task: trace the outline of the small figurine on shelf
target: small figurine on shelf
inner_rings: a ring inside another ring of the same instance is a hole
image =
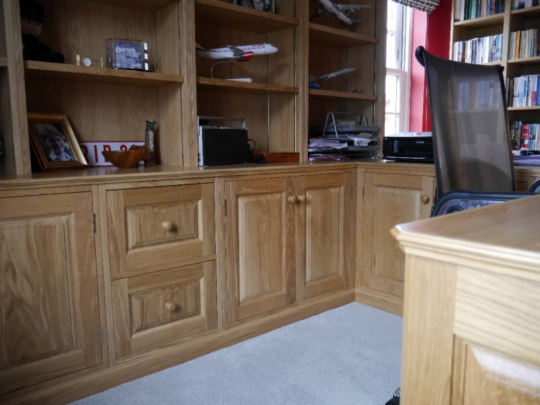
[[[145,159],[145,166],[149,166],[154,165],[159,163],[158,152],[157,137],[155,131],[155,126],[156,122],[146,121],[145,140],[145,146],[147,149],[149,154],[148,159]]]
[[[64,56],[60,53],[51,51],[50,47],[38,40],[42,32],[42,28],[44,20],[44,14],[42,6],[35,0],[20,0],[20,7],[21,27],[23,47],[23,59],[58,63],[64,63]]]

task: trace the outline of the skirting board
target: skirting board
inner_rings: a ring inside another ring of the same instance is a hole
[[[7,405],[21,405],[25,404],[56,405],[65,404],[111,388],[118,385],[176,365],[265,333],[275,329],[320,313],[355,301],[355,289],[347,289],[325,295],[324,297],[294,304],[280,312],[231,329],[205,335],[188,342],[162,348],[116,366],[73,380],[69,381],[40,390],[34,389],[30,392],[20,395],[12,393],[0,398],[0,403]]]
[[[399,316],[403,316],[403,300],[398,297],[395,297],[388,294],[380,293],[364,288],[356,288],[355,301]]]

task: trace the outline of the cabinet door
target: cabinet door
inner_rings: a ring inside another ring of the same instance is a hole
[[[92,193],[73,193],[68,194],[11,198],[0,198],[0,394],[22,388],[102,363],[98,294],[92,214]]]
[[[155,347],[217,328],[217,287],[215,261],[191,265],[112,281],[112,291],[114,311],[115,349],[117,359],[148,350]]]
[[[371,173],[365,173],[363,245],[364,264],[362,283],[364,287],[390,294],[399,297],[403,297],[403,288],[405,261],[404,254],[399,248],[397,241],[391,236],[390,231],[397,224],[428,218],[430,214],[434,192],[434,178],[427,176],[377,174]]]
[[[294,301],[294,205],[288,202],[288,197],[293,195],[292,182],[288,177],[265,179],[250,179],[225,182],[225,192],[227,212],[224,218],[223,234],[228,297],[227,324],[239,321],[280,308]]]
[[[110,265],[112,278],[125,277],[174,267],[196,261],[206,256],[215,254],[214,203],[214,183],[203,184],[140,188],[123,190],[108,191],[107,198]]]
[[[296,299],[300,300],[307,299],[343,287],[347,285],[347,271],[350,251],[347,247],[351,237],[351,221],[348,217],[352,195],[351,184],[346,188],[348,173],[340,173],[299,177],[295,180],[297,184],[296,189],[300,191],[297,196],[297,235],[296,239],[297,249],[297,278],[296,282],[297,292]]]

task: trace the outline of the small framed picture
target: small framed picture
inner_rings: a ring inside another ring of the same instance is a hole
[[[275,0],[233,0],[234,4],[250,8],[268,12],[275,13]]]
[[[136,41],[117,39],[108,39],[106,49],[106,67],[116,69],[122,69],[148,71],[149,69],[148,52],[148,46],[146,42],[142,41]]]
[[[43,171],[71,169],[82,168],[87,167],[87,162],[77,141],[66,115],[62,114],[45,114],[29,113],[28,117],[31,146]]]

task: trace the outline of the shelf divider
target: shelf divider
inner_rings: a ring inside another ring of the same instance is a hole
[[[299,91],[298,87],[256,83],[240,82],[227,80],[202,77],[197,77],[197,84],[198,88],[202,89],[227,92],[240,93],[263,94],[297,94]]]
[[[181,84],[184,80],[184,76],[141,71],[79,66],[75,65],[33,61],[24,61],[26,75],[30,77],[45,77],[61,79],[121,84],[151,85]]]
[[[196,20],[200,22],[254,32],[263,33],[271,32],[292,26],[297,26],[299,23],[299,19],[253,9],[216,0],[196,0],[195,7]]]

